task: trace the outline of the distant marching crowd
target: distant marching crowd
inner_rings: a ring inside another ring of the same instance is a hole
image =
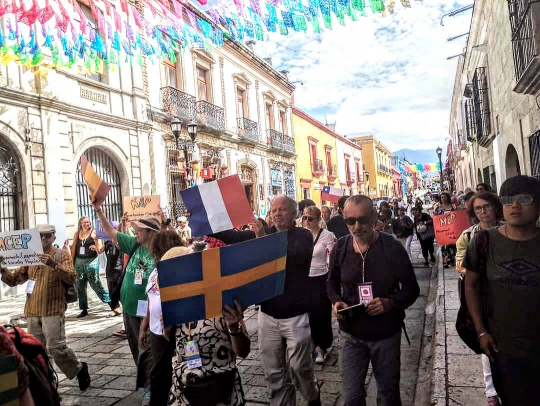
[[[377,405],[400,405],[400,347],[406,309],[415,302],[420,294],[412,263],[411,242],[416,234],[426,266],[436,263],[433,216],[466,209],[472,224],[454,244],[440,247],[444,267],[455,266],[460,274],[463,313],[471,322],[458,325],[467,345],[481,353],[488,405],[540,405],[533,383],[540,368],[540,293],[540,234],[537,221],[540,211],[540,180],[522,175],[505,181],[498,196],[488,185],[479,184],[475,190],[425,196],[425,202],[419,198],[377,202],[364,195],[344,196],[333,206],[318,207],[309,199],[298,203],[286,196],[275,197],[268,216],[244,227],[193,239],[188,223],[189,213],[177,219],[146,217],[128,224],[124,216],[117,228],[113,227],[98,204],[94,204],[95,214],[110,240],[100,241],[89,217],[82,217],[71,244],[61,249],[55,247],[56,231],[55,225],[38,225],[44,254],[38,256],[42,264],[12,269],[1,268],[1,280],[11,287],[27,282],[25,311],[29,332],[0,328],[0,356],[15,355],[18,380],[18,397],[21,405],[55,405],[60,403],[53,374],[29,366],[33,352],[23,351],[15,336],[23,334],[29,344],[34,339],[48,353],[68,379],[76,379],[82,392],[92,383],[86,362],[81,362],[65,342],[66,289],[78,281],[79,318],[88,317],[87,284],[91,286],[101,301],[110,305],[110,317],[123,316],[124,328],[115,334],[126,337],[137,369],[137,388],[143,388],[141,405],[237,406],[247,404],[236,359],[248,357],[252,346],[239,302],[224,307],[222,316],[173,326],[164,325],[156,263],[198,251],[225,246],[284,231],[288,234],[284,293],[258,305],[258,345],[272,406],[295,406],[297,389],[310,406],[321,405],[320,388],[314,374],[314,363],[326,363],[333,341],[332,314],[339,321],[340,369],[344,406],[366,406],[365,382],[370,362],[377,385]],[[99,254],[105,254],[107,289],[99,281]],[[45,385],[32,385],[41,371]]]

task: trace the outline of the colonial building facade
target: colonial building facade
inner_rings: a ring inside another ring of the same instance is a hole
[[[394,173],[392,169],[392,162],[393,156],[389,149],[372,135],[365,135],[350,140],[362,147],[362,153],[363,161],[365,166],[364,175],[370,178],[365,180],[367,185],[366,190],[370,197],[389,197],[393,195],[393,180]]]
[[[486,182],[496,189],[509,177],[521,174],[540,176],[540,113],[539,109],[540,75],[540,38],[537,34],[540,23],[540,3],[527,0],[517,0],[509,2],[505,0],[476,0],[466,52],[459,60],[455,79],[450,122],[451,150],[448,155],[457,190],[473,187],[480,182]]]

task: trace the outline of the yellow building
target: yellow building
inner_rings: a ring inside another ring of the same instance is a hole
[[[337,134],[323,124],[299,109],[293,108],[292,121],[296,147],[297,160],[296,164],[297,194],[298,201],[305,199],[312,199],[320,208],[322,203],[321,199],[321,193],[324,186],[327,185],[340,188],[337,163],[338,163],[336,143]]]
[[[351,140],[362,147],[362,155],[364,166],[364,174],[368,188],[368,194],[370,198],[381,197],[391,197],[393,189],[392,152],[372,135],[351,138]]]

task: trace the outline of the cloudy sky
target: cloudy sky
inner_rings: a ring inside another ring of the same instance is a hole
[[[339,134],[353,136],[358,133],[371,132],[393,151],[403,148],[428,149],[447,144],[449,112],[457,59],[448,61],[447,57],[463,52],[466,36],[448,43],[447,38],[469,32],[471,10],[454,17],[444,17],[444,27],[440,25],[441,16],[473,2],[440,0],[410,1],[412,7],[406,9],[396,0],[395,13],[384,17],[370,13],[355,22],[346,17],[346,27],[341,26],[333,19],[333,30],[314,35],[308,24],[308,34],[290,32],[288,36],[272,34],[269,41],[256,43],[256,52],[263,57],[272,57],[274,68],[290,70],[289,79],[296,82],[295,101],[296,106],[323,122],[337,123],[336,129]]]

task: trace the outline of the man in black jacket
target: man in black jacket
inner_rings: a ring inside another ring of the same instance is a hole
[[[377,404],[396,406],[401,406],[401,402],[399,389],[401,328],[405,315],[404,310],[413,304],[419,295],[419,288],[409,256],[401,244],[390,235],[373,230],[377,217],[372,200],[366,196],[357,195],[348,199],[344,208],[344,219],[351,234],[337,242],[330,256],[330,265],[329,278],[327,283],[328,293],[339,321],[342,346],[342,352],[340,357],[343,382],[344,406],[366,406],[365,380],[370,360],[371,361],[378,391]],[[337,312],[359,304],[342,313]]]
[[[349,234],[349,231],[344,221],[343,214],[344,207],[345,203],[350,196],[342,196],[338,201],[338,214],[333,217],[328,221],[327,226],[328,231],[331,231],[336,237],[338,239]]]
[[[308,312],[309,312],[311,292],[305,287],[309,285],[309,273],[313,251],[313,237],[307,229],[295,227],[295,220],[297,209],[296,202],[287,196],[278,196],[272,201],[271,212],[274,227],[264,228],[258,221],[255,225],[255,232],[230,230],[212,235],[228,244],[237,243],[276,232],[287,231],[288,239],[285,286],[283,294],[261,303],[258,322],[259,326],[258,336],[260,353],[271,397],[270,402],[271,406],[296,406],[295,386],[311,406],[320,406],[320,396],[315,379],[311,351],[311,337]]]

